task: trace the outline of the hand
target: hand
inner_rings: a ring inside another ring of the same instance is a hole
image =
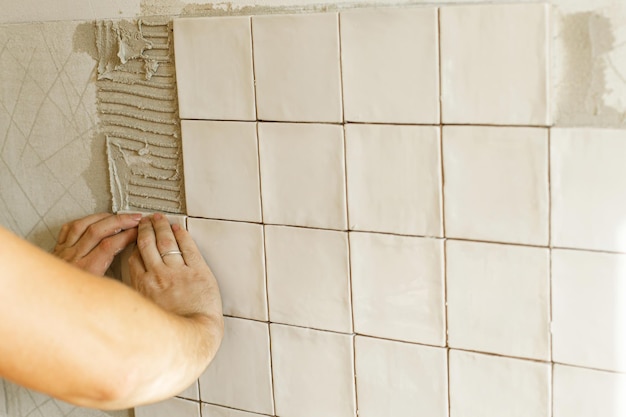
[[[188,232],[177,225],[170,226],[168,221],[162,214],[154,214],[151,218],[147,217],[140,222],[137,240],[137,246],[129,259],[129,267],[132,286],[139,292],[166,310],[181,316],[190,317],[198,315],[221,320],[221,300],[217,283],[213,275]]]
[[[63,225],[59,234],[58,242],[53,251],[54,255],[87,271],[100,276],[104,275],[116,255],[137,238],[137,226],[141,218],[141,214],[120,214],[116,215],[105,213],[98,213]]]

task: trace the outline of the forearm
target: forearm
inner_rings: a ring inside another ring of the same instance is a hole
[[[158,400],[176,394],[193,381],[209,362],[217,349],[222,332],[219,296],[202,326],[197,318],[184,318],[168,313],[140,295],[117,282],[87,274],[61,261],[57,260],[0,229],[0,238],[4,247],[0,257],[0,338],[11,342],[0,344],[0,375],[28,387],[76,404],[101,408],[115,409]]]

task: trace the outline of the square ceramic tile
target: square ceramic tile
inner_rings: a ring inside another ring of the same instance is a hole
[[[447,240],[446,245],[446,262],[448,317],[448,343],[449,347],[543,360],[550,360],[550,287],[549,250],[540,248]]]
[[[550,364],[541,363],[517,359],[479,354],[454,350],[450,350],[449,356],[450,396],[450,417],[516,417],[521,416],[544,417],[550,417]]]
[[[246,122],[182,121],[182,144],[184,159],[185,188],[187,211],[190,216],[256,222],[261,222],[261,206],[256,123]]]
[[[199,393],[199,388],[198,381],[194,381],[189,387],[182,392],[177,395],[179,397],[198,401],[200,400]]]
[[[254,62],[255,68],[258,116],[259,120],[307,122],[342,122],[338,13],[252,16],[252,29],[254,44]]]
[[[573,128],[571,129],[551,129],[551,182],[552,204],[552,242],[554,246],[615,251],[626,251],[626,188],[623,183],[626,176],[626,167],[623,156],[626,155],[626,133],[622,130]]]
[[[379,125],[359,125],[346,125],[345,131],[348,202],[350,229],[355,230],[383,232],[412,235],[442,236],[440,143],[439,128],[431,127]]]
[[[224,314],[234,316],[264,321],[268,320],[267,305],[263,227],[256,224],[188,218],[189,231],[214,274],[219,284]]]
[[[346,199],[343,131],[340,126],[313,124],[294,124],[260,123],[258,128],[259,136],[263,212],[265,223],[323,228],[345,230],[347,225],[346,214]]]
[[[196,402],[176,398],[172,398],[161,402],[145,406],[137,407],[134,410],[134,417],[170,417],[174,416],[179,417],[200,417],[200,405]]]
[[[554,365],[554,391],[553,395],[554,407],[553,417],[623,417],[626,413],[626,375],[560,365]]]
[[[356,336],[355,357],[357,384],[358,417],[403,416],[448,417],[447,349]]]
[[[215,357],[200,379],[200,393],[202,401],[244,410],[266,414],[274,414],[270,355],[269,324],[241,319],[225,317],[225,327],[224,336],[219,350]]]
[[[202,404],[202,417],[264,417],[263,415],[237,410],[231,408],[221,407],[209,404]]]
[[[345,121],[368,122],[428,124],[439,124],[439,68],[438,45],[438,23],[437,8],[386,8],[345,11],[340,14],[342,69]]]
[[[237,120],[256,120],[253,73],[251,25],[250,17],[215,17],[174,19],[174,40],[178,96],[180,117],[184,119]]]
[[[296,327],[272,324],[271,329],[273,374],[275,387],[276,415],[283,417],[317,417],[322,416],[345,417],[356,417],[355,396],[353,341],[353,336]]]
[[[443,259],[443,240],[354,232],[350,232],[350,239],[354,321],[356,333],[373,336],[441,346],[445,345],[445,325]]]
[[[266,226],[265,231],[267,271],[270,322],[275,322],[347,333],[352,333],[352,321],[350,297],[350,276],[347,232],[342,232],[278,226]]]
[[[551,121],[549,101],[549,45],[551,34],[549,28],[550,14],[548,5],[543,4],[472,5],[440,8],[441,41],[442,121],[447,124],[549,125]]]
[[[548,245],[549,198],[548,193],[548,129],[538,128],[447,126],[443,129],[443,145],[445,228],[447,237],[538,245]]]
[[[553,360],[556,362],[595,368],[626,372],[626,255],[619,255],[568,250],[552,250],[552,305],[553,327]]]

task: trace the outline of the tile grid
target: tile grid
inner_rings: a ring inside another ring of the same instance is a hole
[[[508,125],[471,125],[475,126],[518,127],[540,127],[548,130],[548,151],[547,155],[548,173],[548,246],[541,245],[523,244],[485,240],[450,238],[446,236],[445,221],[445,196],[443,192],[443,186],[445,182],[445,174],[443,160],[443,136],[442,101],[441,86],[442,82],[441,65],[441,21],[440,8],[437,8],[437,18],[439,73],[439,125],[392,123],[366,123],[357,122],[353,124],[373,124],[419,126],[438,126],[440,131],[439,140],[441,184],[441,217],[443,236],[439,237],[400,234],[361,230],[357,231],[383,235],[420,237],[431,239],[444,240],[443,262],[444,286],[445,320],[445,348],[447,352],[448,390],[448,413],[450,413],[450,353],[452,349],[449,344],[448,336],[447,289],[446,252],[447,241],[452,240],[491,243],[514,246],[541,248],[549,250],[549,291],[550,323],[552,323],[552,249],[569,249],[553,246],[552,233],[551,155],[550,126]],[[263,225],[265,268],[265,284],[267,289],[267,269],[265,227],[269,225],[300,227],[307,229],[326,230],[332,230],[348,233],[348,246],[350,297],[351,306],[353,297],[350,237],[354,231],[350,229],[348,202],[346,197],[346,215],[348,222],[347,230],[334,229],[265,223],[263,213],[263,205],[261,201],[261,215],[262,223],[252,223]],[[553,400],[554,382],[553,376],[554,366],[559,363],[553,361],[552,336],[552,329],[550,329],[549,344],[550,360],[542,360],[477,351],[466,349],[453,349],[461,351],[476,353],[491,356],[521,359],[527,361],[550,364],[550,403],[552,411],[554,406]],[[353,366],[356,387],[356,355],[354,339],[357,335],[379,339],[442,348],[442,346],[396,340],[357,333],[354,327],[354,309],[351,307],[351,317],[353,329],[352,333],[337,332],[310,327],[290,325],[290,326],[350,335],[353,341]],[[347,197],[348,192],[347,175],[347,160],[345,130],[345,126],[353,123],[345,120],[345,112],[343,96],[343,77],[339,77],[342,83],[341,104],[343,123],[297,122],[306,123],[339,125],[344,127],[343,143],[345,192]],[[258,117],[258,107],[255,94],[255,103],[258,158],[260,175],[260,150],[258,128],[260,122],[269,123],[286,123],[278,121],[261,121]],[[577,250],[604,253],[626,253],[617,251],[592,250],[573,248]],[[341,18],[339,13],[338,24],[339,33],[341,33]],[[266,290],[268,315],[269,318],[269,295]],[[355,399],[358,405],[358,394],[355,388]],[[251,33],[253,49],[254,47],[254,37]],[[340,51],[340,71],[342,71],[341,64],[341,48]],[[270,363],[271,361],[271,337],[270,339]],[[268,318],[267,325],[274,323]],[[455,126],[448,122],[445,126]],[[466,126],[469,124],[458,124],[458,126]],[[259,187],[262,187],[262,181],[259,181]],[[272,370],[272,387],[274,374]],[[272,389],[274,398],[276,390]],[[578,366],[587,369],[595,369],[586,367]],[[273,397],[274,410],[276,405]]]

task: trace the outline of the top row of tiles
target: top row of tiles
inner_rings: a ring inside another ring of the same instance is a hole
[[[348,122],[415,124],[477,124],[545,126],[550,124],[549,97],[549,6],[542,4],[522,4],[349,10],[339,13],[229,17],[183,18],[174,20],[175,54],[181,118],[186,119],[343,123]]]

